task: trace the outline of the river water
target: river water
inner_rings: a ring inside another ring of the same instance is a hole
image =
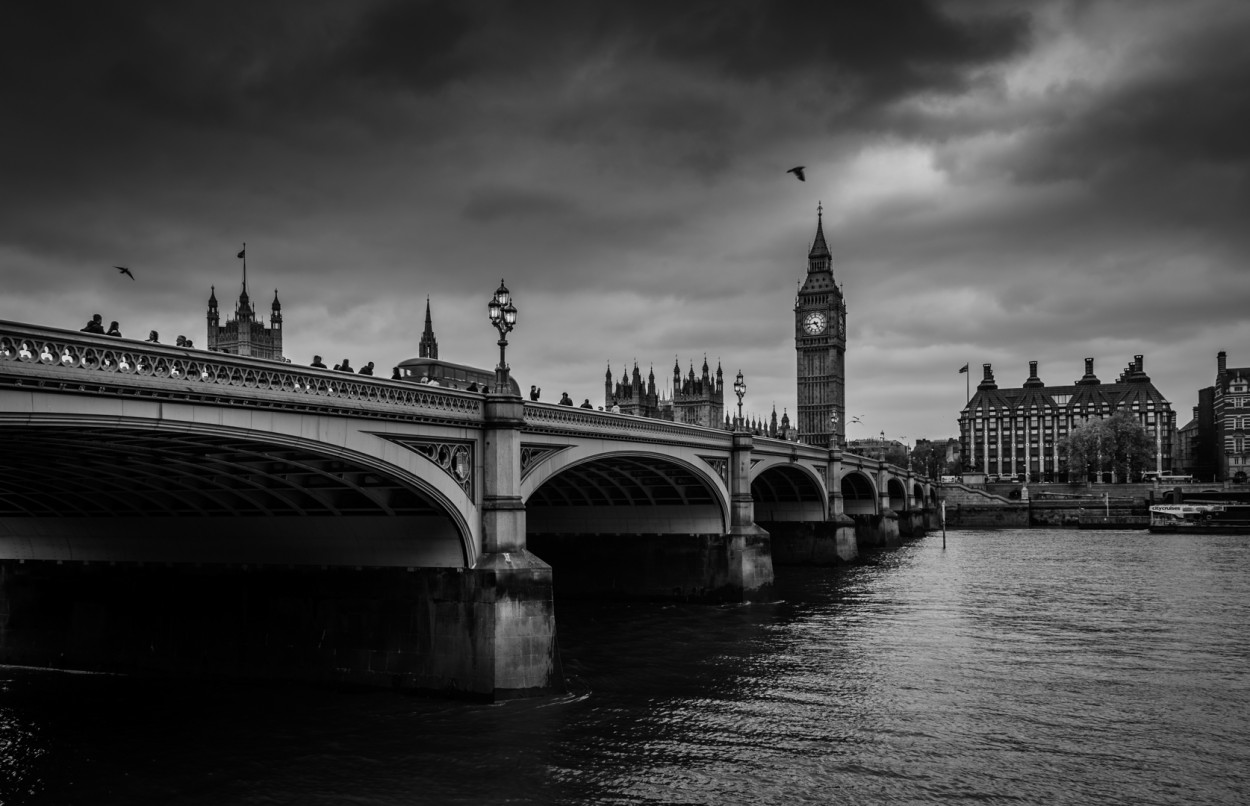
[[[556,590],[561,653],[572,690],[568,695],[487,705],[414,698],[387,692],[334,692],[299,686],[197,685],[0,667],[0,800],[7,804],[677,804],[928,803],[1233,804],[1250,799],[1250,538],[1231,536],[1155,536],[1140,532],[1005,530],[949,532],[944,550],[940,533],[872,556],[874,564],[836,569],[779,568],[777,601],[745,606],[562,603]]]

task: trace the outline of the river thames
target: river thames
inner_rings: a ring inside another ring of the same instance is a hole
[[[1250,787],[1250,537],[1156,536],[1141,532],[949,531],[945,551],[940,533],[870,556],[870,564],[833,569],[778,567],[776,601],[742,606],[562,603],[556,574],[557,622],[569,695],[487,705],[416,698],[387,692],[329,691],[306,687],[164,682],[0,667],[0,793],[4,804],[647,804],[944,803],[1244,804]]]

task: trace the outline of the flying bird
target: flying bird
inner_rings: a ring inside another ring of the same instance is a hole
[[[790,169],[786,172],[794,174],[799,181],[805,181],[805,176],[804,174],[805,166],[797,166]]]
[[[862,416],[853,416],[851,419],[851,423],[862,423]]]
[[[134,281],[134,277],[130,269],[126,267],[118,266],[113,267],[118,269],[119,273],[127,276]]]

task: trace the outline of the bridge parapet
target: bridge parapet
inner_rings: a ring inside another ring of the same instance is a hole
[[[701,448],[714,448],[729,451],[733,443],[733,432],[649,418],[554,404],[527,402],[524,409],[526,431],[604,437],[621,440],[672,443]]]
[[[64,391],[273,409],[321,410],[374,418],[481,425],[484,395],[300,366],[270,360],[0,321],[0,387],[55,387]]]

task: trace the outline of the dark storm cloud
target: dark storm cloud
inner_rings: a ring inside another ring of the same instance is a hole
[[[958,89],[964,83],[966,68],[1001,60],[1022,50],[1028,44],[1029,25],[1024,15],[995,13],[968,19],[954,18],[926,0],[880,0],[870,3],[832,3],[820,0],[797,0],[793,2],[758,3],[736,2],[710,3],[694,12],[681,3],[685,26],[661,27],[655,39],[657,52],[672,61],[701,63],[744,80],[766,79],[780,83],[800,72],[814,71],[861,86],[864,97],[879,104],[917,91]]]
[[[707,351],[753,377],[752,388],[793,396],[792,297],[823,199],[825,228],[852,311],[848,395],[882,409],[923,410],[934,376],[981,357],[1018,368],[1030,357],[1080,366],[1081,357],[1160,353],[1124,342],[1153,336],[1181,356],[1202,333],[1236,319],[1250,239],[1245,32],[1249,5],[1217,2],[824,2],[396,2],[180,2],[139,0],[123,3],[30,3],[7,9],[0,31],[0,90],[6,115],[0,131],[0,267],[18,299],[0,318],[49,317],[94,306],[95,298],[133,307],[128,321],[201,319],[208,284],[238,288],[238,242],[248,240],[253,281],[282,288],[294,357],[366,337],[373,357],[407,351],[420,333],[425,294],[432,294],[440,341],[466,362],[492,363],[493,338],[482,338],[481,302],[503,275],[524,305],[517,360],[545,386],[600,382],[604,359],[686,364]],[[116,299],[112,263],[145,269],[141,282]],[[48,278],[65,278],[78,296],[68,304]],[[806,184],[784,174],[793,164],[809,165]]]

